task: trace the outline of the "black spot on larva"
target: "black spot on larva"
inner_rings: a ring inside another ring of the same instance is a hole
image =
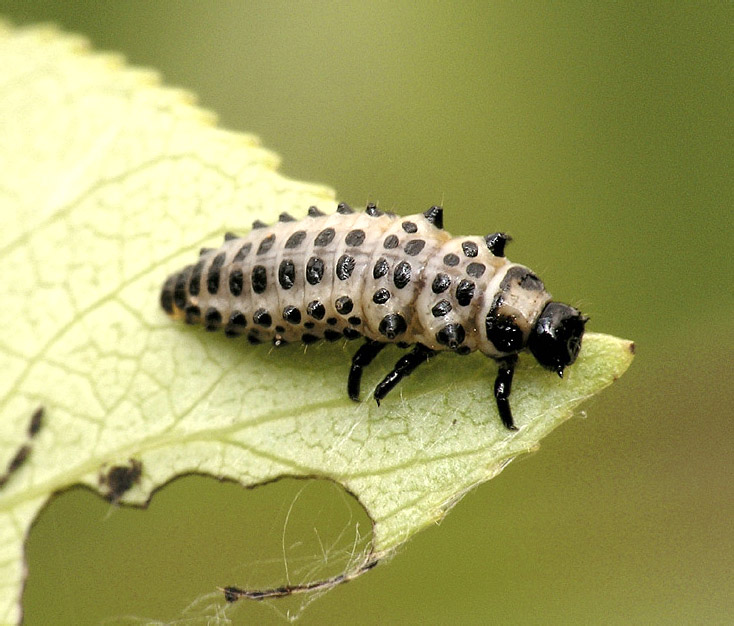
[[[285,327],[281,325],[276,325],[275,327],[275,331],[279,333],[281,333],[285,332]]]
[[[404,247],[405,253],[411,256],[415,256],[419,254],[423,250],[425,246],[425,241],[421,239],[416,239],[408,242]]]
[[[253,316],[253,322],[259,326],[268,327],[272,324],[272,318],[268,311],[263,308],[259,308],[261,309],[256,310]]]
[[[266,228],[268,224],[266,224],[260,220],[254,220],[252,224],[252,228],[255,229],[259,229]]]
[[[450,266],[454,266],[458,265],[460,261],[459,257],[456,254],[450,253],[444,256],[443,261],[445,265]]]
[[[366,205],[365,213],[372,217],[378,217],[384,214],[378,209],[374,203],[370,203]]]
[[[350,324],[356,326],[361,324],[362,322],[361,318],[357,316],[352,316],[348,318],[349,325]]]
[[[424,216],[428,222],[432,224],[439,229],[443,229],[443,209],[438,206],[434,206],[429,209],[423,213]]]
[[[294,286],[295,280],[295,267],[292,260],[282,260],[279,267],[278,276],[279,283],[283,289],[290,289]]]
[[[540,291],[544,289],[544,285],[542,281],[532,272],[528,271],[520,280],[520,285],[523,289],[531,291]]]
[[[214,251],[216,249],[212,248],[202,247],[199,251],[199,256],[203,256],[208,254]]]
[[[220,279],[220,272],[225,260],[226,255],[223,251],[215,257],[208,271],[207,278],[207,289],[209,293],[213,295],[217,293],[219,289]]]
[[[356,264],[354,257],[344,254],[338,260],[335,267],[336,276],[341,280],[346,280],[351,276]]]
[[[539,291],[544,289],[543,282],[530,270],[523,266],[512,266],[507,272],[500,284],[500,291],[508,291],[514,283],[524,289],[531,291]]]
[[[311,257],[306,266],[306,278],[308,283],[312,285],[316,285],[320,283],[323,277],[325,268],[323,260],[317,257]]]
[[[397,236],[393,234],[386,237],[383,244],[384,248],[388,249],[392,249],[396,248],[399,244],[399,240]]]
[[[436,334],[436,339],[440,344],[448,346],[451,349],[457,349],[464,340],[465,338],[465,332],[463,326],[460,324],[448,324],[439,330]]]
[[[391,294],[387,289],[381,288],[376,291],[373,295],[373,302],[377,304],[383,304],[387,302],[390,298]]]
[[[364,231],[360,229],[356,229],[351,231],[346,235],[345,239],[345,243],[349,246],[353,247],[357,247],[361,245],[364,241],[366,236]]]
[[[218,329],[222,322],[222,316],[219,310],[213,307],[209,307],[206,311],[204,317],[204,324],[207,331],[214,331]]]
[[[326,323],[332,326],[333,326],[337,325],[338,321],[338,319],[334,317],[329,317],[331,318],[327,318]]]
[[[238,296],[242,293],[244,280],[243,272],[241,268],[238,267],[233,269],[230,273],[229,278],[229,290],[233,296]]]
[[[394,314],[389,314],[383,317],[379,325],[379,332],[389,339],[393,339],[407,330],[407,325],[405,320],[402,315],[393,313]]]
[[[315,327],[315,323],[310,321],[306,321],[305,323],[304,321],[304,327],[308,329],[312,329]]]
[[[247,325],[247,321],[245,316],[242,312],[238,311],[233,311],[230,316],[228,323],[228,326],[240,328],[244,329]]]
[[[295,218],[286,212],[284,212],[279,215],[279,222],[291,222],[296,221]]]
[[[202,274],[204,265],[206,264],[206,260],[200,260],[193,268],[191,276],[189,280],[189,284],[188,288],[191,296],[198,296],[200,292],[200,287]]]
[[[306,237],[307,233],[303,230],[299,230],[290,235],[290,236],[287,240],[284,247],[287,249],[293,249],[299,247]]]
[[[477,256],[478,252],[478,246],[474,242],[466,241],[461,244],[461,246],[465,256],[472,258]]]
[[[261,255],[267,253],[271,249],[275,242],[275,235],[271,234],[260,242],[260,244],[256,253],[257,255]]]
[[[170,277],[166,282],[161,292],[160,301],[161,306],[167,314],[172,314],[174,310],[173,307],[173,296],[172,287],[174,282],[174,278]]]
[[[250,331],[247,336],[247,340],[250,344],[255,345],[262,343],[262,341],[257,334],[257,331]]]
[[[431,310],[434,317],[440,317],[444,316],[452,310],[452,306],[450,302],[444,299],[438,302]]]
[[[499,352],[516,352],[523,348],[523,333],[511,316],[501,314],[499,311],[505,301],[500,293],[494,299],[491,307],[485,319],[485,329],[488,339],[495,347]]]
[[[373,278],[378,279],[385,276],[389,271],[389,266],[388,261],[384,258],[380,258],[375,264],[373,271]]]
[[[467,266],[466,270],[467,274],[475,278],[481,277],[484,273],[486,269],[485,265],[481,263],[472,262]]]
[[[351,298],[347,296],[342,296],[337,298],[335,302],[335,307],[338,313],[345,315],[349,314],[353,309],[353,302]]]
[[[522,348],[523,340],[523,333],[509,316],[498,316],[494,317],[488,316],[486,320],[486,329],[487,337],[499,352],[517,352]]]
[[[311,206],[308,210],[308,216],[311,217],[319,217],[325,215],[325,214],[316,207],[315,206]]]
[[[432,291],[437,294],[441,293],[445,291],[450,287],[451,283],[451,278],[446,274],[442,273],[438,273],[434,279],[432,285]]]
[[[348,339],[351,340],[360,338],[362,336],[360,332],[355,330],[356,329],[349,328],[345,328],[343,331],[343,336]]]
[[[412,270],[411,265],[405,261],[401,261],[395,268],[393,276],[393,282],[398,289],[402,289],[410,282]]]
[[[177,308],[182,309],[186,306],[187,299],[186,292],[186,287],[188,272],[191,268],[190,266],[186,268],[177,276],[174,288],[173,297],[174,302]]]
[[[329,245],[333,240],[335,236],[335,230],[332,228],[326,228],[319,233],[314,240],[314,247],[323,247]]]
[[[289,305],[284,308],[283,313],[283,319],[292,324],[299,324],[301,321],[301,312],[297,307]]]
[[[465,280],[461,280],[456,289],[455,295],[458,303],[462,306],[468,305],[471,301],[475,292],[475,284],[471,281]]]
[[[240,238],[235,233],[231,232],[227,232],[224,236],[224,241],[226,242],[235,239]]]
[[[469,346],[463,345],[457,348],[456,352],[461,355],[467,355],[471,353],[471,349]]]
[[[200,322],[201,318],[201,311],[199,307],[194,305],[186,306],[185,313],[185,322],[188,324],[196,324]]]
[[[234,257],[233,262],[241,262],[248,255],[252,248],[252,244],[248,242],[241,247]]]
[[[315,343],[319,341],[319,337],[315,335],[307,333],[304,333],[301,337],[301,341],[305,344],[311,344]]]
[[[337,206],[337,213],[344,215],[350,214],[354,213],[354,211],[348,204],[344,203],[339,203]]]
[[[307,314],[314,319],[319,320],[323,319],[325,312],[325,307],[319,300],[315,300],[308,303],[307,308]]]
[[[257,265],[252,268],[251,277],[252,287],[254,292],[260,294],[265,292],[267,288],[267,271],[265,267],[261,265]]]
[[[404,231],[411,234],[416,233],[418,229],[416,224],[410,221],[406,221],[402,223],[402,227]]]
[[[335,331],[331,329],[324,329],[324,338],[328,341],[333,342],[342,339],[343,335],[339,332]]]

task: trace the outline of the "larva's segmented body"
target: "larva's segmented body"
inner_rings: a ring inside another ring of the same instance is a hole
[[[307,218],[297,221],[284,214],[278,223],[269,226],[256,222],[247,237],[228,235],[220,249],[202,251],[199,261],[168,278],[162,290],[161,303],[166,312],[189,323],[202,323],[208,331],[223,328],[229,336],[245,335],[253,344],[269,340],[278,346],[289,342],[367,338],[353,358],[348,387],[350,396],[357,400],[362,370],[387,343],[416,344],[415,348],[400,360],[374,393],[378,402],[406,375],[441,349],[464,354],[477,350],[501,362],[494,388],[503,423],[514,429],[508,399],[517,352],[528,347],[543,365],[560,373],[577,357],[586,318],[573,308],[552,302],[541,281],[526,267],[509,262],[504,256],[504,246],[509,237],[501,233],[480,237],[453,237],[442,229],[442,209],[435,206],[424,213],[407,217],[385,214],[370,204],[364,213],[356,213],[342,203],[334,214],[326,215],[312,207]]]

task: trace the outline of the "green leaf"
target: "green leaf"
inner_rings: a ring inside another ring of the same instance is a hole
[[[425,526],[441,518],[469,489],[493,477],[516,455],[536,447],[540,439],[567,418],[580,402],[618,378],[632,362],[632,343],[608,336],[588,334],[580,358],[562,381],[542,370],[530,357],[521,358],[513,389],[513,408],[520,430],[513,434],[500,424],[492,397],[493,363],[480,355],[436,357],[379,408],[371,400],[354,405],[344,392],[349,358],[357,345],[292,346],[275,351],[252,347],[170,321],[158,307],[158,294],[163,278],[195,257],[200,246],[217,246],[226,230],[245,231],[253,219],[272,220],[284,210],[300,217],[312,203],[330,211],[336,204],[330,189],[287,180],[274,171],[278,158],[259,147],[255,138],[214,128],[211,115],[193,107],[189,94],[159,87],[154,73],[126,68],[116,56],[87,53],[84,41],[46,28],[13,29],[0,23],[0,261],[3,268],[0,353],[0,463],[18,465],[0,483],[0,622],[18,622],[24,573],[23,544],[33,520],[54,492],[82,483],[110,496],[111,467],[125,484],[118,498],[125,503],[145,503],[154,489],[181,473],[198,472],[253,485],[282,476],[320,476],[339,482],[358,498],[374,522],[372,560],[380,559]],[[363,388],[369,390],[397,357],[397,348],[386,349],[366,375]],[[43,406],[43,425],[34,437],[28,431],[32,414]],[[140,466],[140,476],[124,473],[133,458]]]

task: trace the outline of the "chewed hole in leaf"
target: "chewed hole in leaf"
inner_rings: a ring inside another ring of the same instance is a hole
[[[227,611],[238,620],[256,620],[275,611],[297,616],[314,598],[303,594],[286,601],[269,600],[270,608],[256,602],[227,605],[217,588],[231,584],[242,588],[267,589],[289,584],[301,585],[334,577],[362,562],[371,547],[371,522],[358,502],[337,484],[327,480],[283,479],[251,489],[201,476],[189,476],[175,480],[156,493],[147,509],[111,505],[86,489],[73,489],[58,495],[40,515],[28,541],[29,576],[23,598],[27,623],[97,623],[134,616],[171,619],[214,616],[217,611]],[[162,594],[160,584],[154,597],[147,593],[151,579],[168,581]],[[75,546],[74,551],[60,551],[58,537],[64,537],[64,546]]]

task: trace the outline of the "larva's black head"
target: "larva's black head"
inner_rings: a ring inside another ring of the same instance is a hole
[[[528,342],[529,349],[540,364],[545,368],[555,371],[562,377],[564,368],[575,361],[580,350],[585,324],[588,318],[575,308],[561,303],[550,302],[545,307],[531,332]]]

